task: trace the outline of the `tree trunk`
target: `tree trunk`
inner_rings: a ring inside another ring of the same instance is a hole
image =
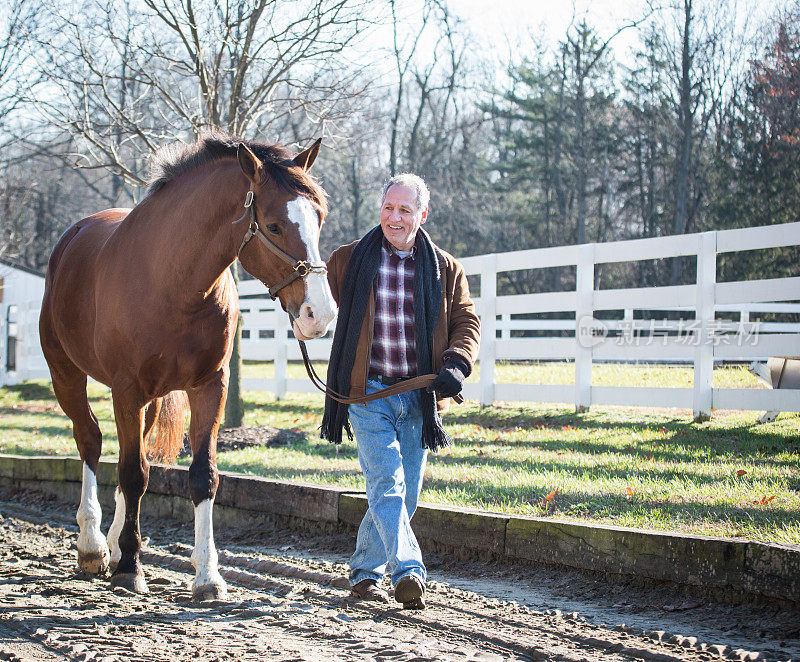
[[[241,380],[242,370],[241,345],[242,317],[240,312],[238,317],[236,331],[234,336],[233,349],[230,361],[230,377],[227,398],[225,406],[224,428],[242,427],[244,418],[244,410],[241,395]],[[236,286],[238,297],[238,262],[234,262],[230,267]]]
[[[679,139],[676,157],[675,190],[675,211],[673,227],[673,234],[681,234],[685,233],[688,214],[688,188],[689,172],[692,150],[691,80],[690,33],[692,17],[692,0],[684,0],[684,25],[682,37],[681,73],[680,86],[679,111]],[[677,284],[680,277],[681,263],[680,256],[672,259],[672,284]]]

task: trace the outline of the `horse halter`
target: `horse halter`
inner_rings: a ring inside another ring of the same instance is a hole
[[[278,292],[298,279],[306,279],[310,273],[324,274],[328,271],[325,263],[314,264],[306,260],[297,260],[277,246],[260,228],[255,216],[254,199],[254,193],[252,185],[246,196],[244,204],[245,211],[241,217],[232,223],[236,225],[250,216],[249,227],[237,252],[238,259],[241,252],[251,239],[255,236],[271,251],[283,261],[291,265],[293,272],[288,276],[272,287],[268,287],[268,293],[273,300],[277,298]]]

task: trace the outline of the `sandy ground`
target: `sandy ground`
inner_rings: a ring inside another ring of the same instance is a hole
[[[228,581],[230,594],[226,601],[195,603],[190,599],[192,527],[173,521],[142,520],[142,534],[150,537],[143,555],[150,594],[141,596],[110,587],[107,579],[77,574],[75,507],[28,492],[0,490],[0,660],[152,661],[213,660],[366,660],[420,662],[432,660],[472,661],[529,660],[651,660],[659,662],[720,659],[749,660],[800,660],[800,613],[768,605],[731,606],[679,593],[667,587],[636,587],[570,571],[454,560],[439,554],[429,554],[428,609],[422,612],[402,611],[397,603],[378,605],[351,600],[343,578],[353,536],[342,534],[324,536],[286,530],[242,532],[217,531],[222,573]]]

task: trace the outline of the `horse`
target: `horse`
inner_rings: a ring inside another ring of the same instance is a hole
[[[193,596],[196,600],[225,598],[227,587],[219,572],[213,534],[212,509],[218,484],[216,442],[228,388],[230,359],[239,313],[237,291],[229,268],[236,258],[247,272],[263,282],[288,313],[297,337],[319,337],[326,332],[337,311],[317,242],[327,208],[325,191],[308,172],[319,152],[320,141],[294,156],[281,146],[241,141],[220,132],[201,136],[195,144],[162,148],[153,156],[151,181],[145,197],[133,209],[109,208],[72,224],[58,241],[48,263],[40,321],[40,338],[57,400],[73,425],[73,435],[83,462],[81,500],[78,509],[78,567],[85,573],[102,574],[112,571],[110,583],[141,594],[149,591],[140,564],[139,510],[149,477],[148,451],[171,462],[183,444],[186,402],[190,408],[189,436],[193,458],[189,470],[189,493],[194,505],[195,531]],[[101,431],[87,399],[87,375],[110,387],[119,441],[118,484],[115,493],[115,515],[106,539],[102,534],[96,475],[102,442]]]

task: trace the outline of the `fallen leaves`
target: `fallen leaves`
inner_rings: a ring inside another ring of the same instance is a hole
[[[542,499],[541,505],[546,515],[549,512],[551,505],[554,506],[554,502],[557,496],[560,492],[560,489],[557,488],[553,490]]]

